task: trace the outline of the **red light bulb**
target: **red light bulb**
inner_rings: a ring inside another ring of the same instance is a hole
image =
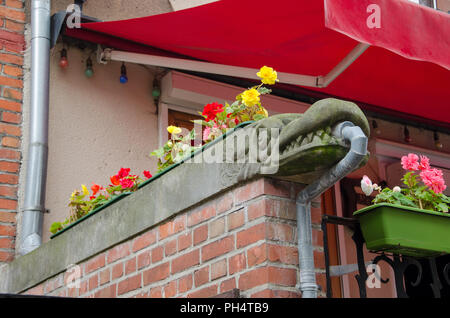
[[[63,49],[61,52],[61,57],[59,62],[59,66],[64,69],[68,67],[68,64],[67,53],[66,49]]]

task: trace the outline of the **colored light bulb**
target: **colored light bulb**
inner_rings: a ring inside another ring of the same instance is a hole
[[[68,67],[67,51],[66,49],[62,49],[61,52],[61,57],[59,62],[59,66],[64,69]]]
[[[89,57],[86,62],[85,76],[88,78],[90,78],[94,75],[94,71],[92,67],[92,61],[90,57]]]

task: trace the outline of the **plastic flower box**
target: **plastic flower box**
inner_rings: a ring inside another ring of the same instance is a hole
[[[359,219],[362,232],[368,250],[380,252],[385,252],[414,257],[434,257],[444,254],[450,254],[450,213],[444,213],[385,203],[370,206],[354,212],[354,216]]]

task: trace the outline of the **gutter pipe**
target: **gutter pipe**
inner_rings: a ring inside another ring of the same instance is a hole
[[[296,200],[297,210],[297,220],[298,248],[300,272],[300,281],[298,287],[302,293],[302,298],[317,298],[318,285],[316,283],[312,239],[311,216],[311,201],[352,171],[357,168],[367,153],[367,148],[368,138],[364,133],[361,128],[348,121],[337,124],[332,132],[334,136],[350,143],[350,150],[342,160],[316,181],[312,183],[299,193]]]
[[[32,0],[31,5],[31,90],[30,115],[30,139],[28,147],[27,175],[26,179],[24,205],[22,218],[18,252],[21,255],[25,255],[40,246],[42,242],[42,231],[43,215],[45,208],[45,194],[47,167],[48,147],[48,120],[49,98],[49,84],[50,34],[50,0]]]

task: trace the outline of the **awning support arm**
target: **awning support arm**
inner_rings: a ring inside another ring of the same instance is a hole
[[[116,61],[140,64],[192,71],[215,74],[253,79],[259,79],[256,75],[258,70],[250,68],[226,65],[193,60],[152,55],[107,49],[101,50],[100,46],[97,55],[98,62],[104,64],[108,61]],[[296,74],[291,73],[277,72],[280,83],[290,84],[311,87],[326,87],[356,60],[369,46],[368,44],[359,43],[352,51],[325,76],[316,76]]]

